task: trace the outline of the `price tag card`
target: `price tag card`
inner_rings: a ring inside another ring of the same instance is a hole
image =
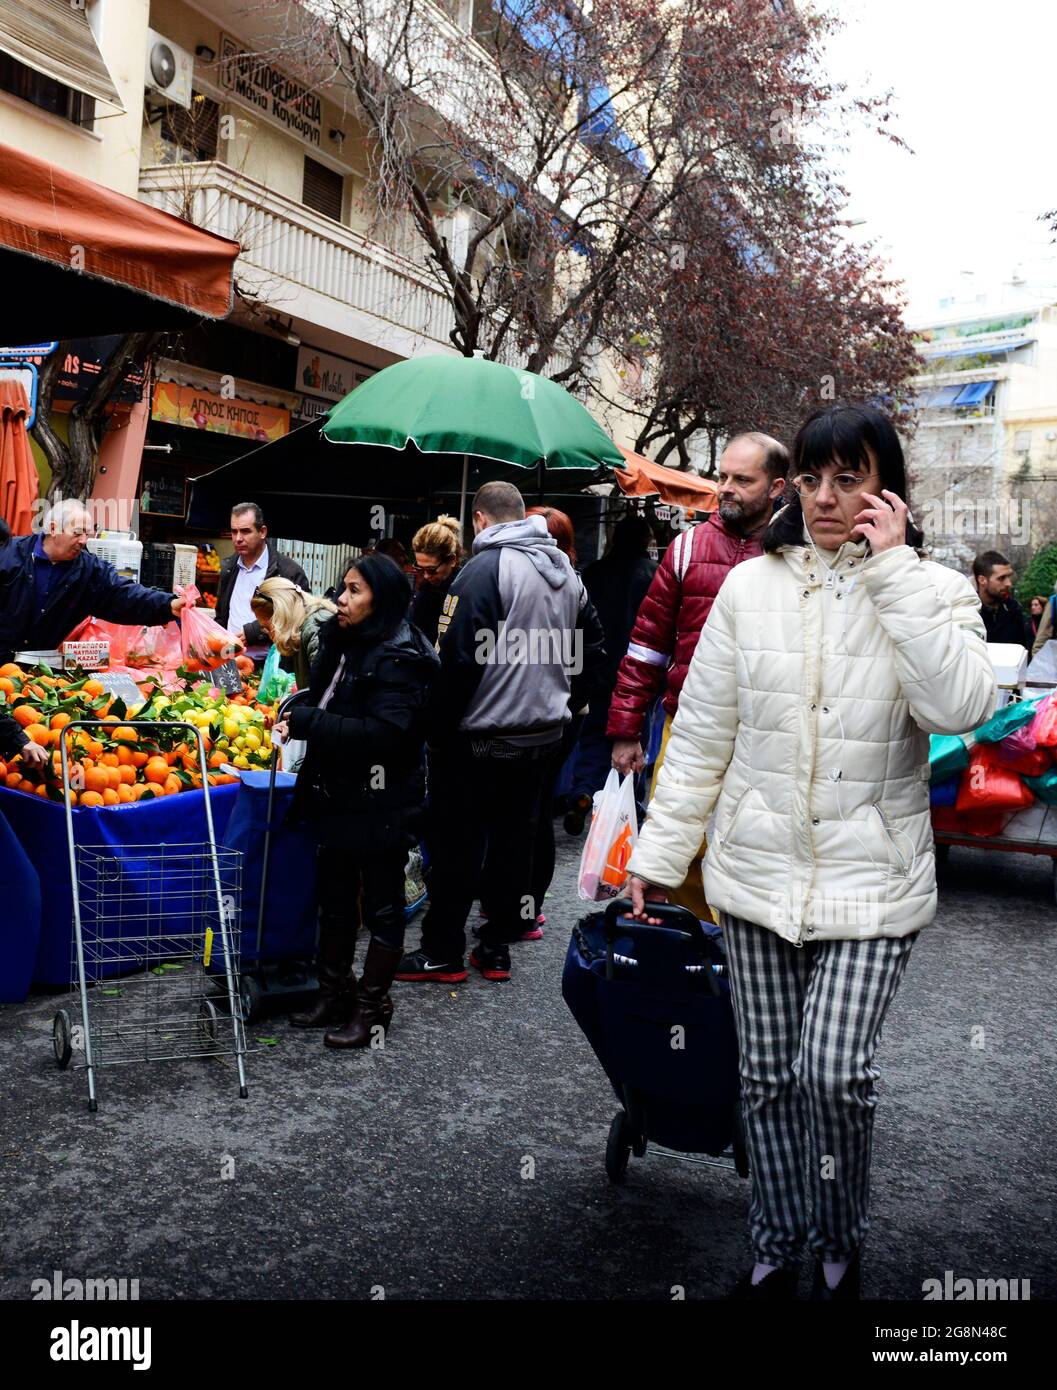
[[[243,677],[234,660],[229,660],[217,667],[211,674],[214,684],[227,694],[232,696],[242,694],[244,684]]]
[[[119,699],[124,703],[127,713],[132,717],[146,702],[146,698],[133,678],[126,673],[107,673],[101,674],[98,678],[107,693],[114,699]]]

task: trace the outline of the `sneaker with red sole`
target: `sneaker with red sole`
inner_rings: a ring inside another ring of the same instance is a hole
[[[394,978],[398,981],[409,982],[435,982],[445,984],[452,984],[464,982],[468,979],[468,971],[461,961],[443,962],[434,961],[425,951],[420,949],[403,955]]]
[[[546,919],[544,914],[542,912],[537,916],[535,925],[521,935],[520,940],[526,942],[541,940],[544,934],[543,929]]]
[[[469,960],[471,966],[479,971],[485,980],[504,981],[511,979],[510,956],[505,945],[487,949],[479,943],[471,953]]]

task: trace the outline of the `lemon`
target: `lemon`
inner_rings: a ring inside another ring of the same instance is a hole
[[[243,743],[246,748],[256,750],[260,748],[262,742],[260,733],[255,729],[250,729],[243,737]]]
[[[239,754],[232,760],[235,767],[240,769],[249,770],[251,766],[250,762],[243,754]]]
[[[224,719],[223,724],[224,735],[229,739],[234,739],[238,737],[240,733],[240,726],[237,720],[229,716]]]

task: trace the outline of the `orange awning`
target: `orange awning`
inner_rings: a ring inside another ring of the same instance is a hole
[[[677,505],[692,510],[706,512],[715,510],[718,505],[716,482],[657,464],[619,445],[627,463],[625,470],[615,470],[613,475],[626,495],[640,497],[656,496],[664,503]]]
[[[29,535],[34,521],[34,504],[38,495],[38,475],[28,439],[26,425],[30,407],[22,383],[11,378],[0,377],[0,514],[7,522],[13,535]]]
[[[0,144],[0,269],[3,275],[0,302],[0,345],[16,345],[56,339],[188,326],[196,320],[225,318],[233,305],[233,267],[240,245],[14,148]]]

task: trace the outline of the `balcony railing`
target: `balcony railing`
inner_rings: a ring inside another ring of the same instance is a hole
[[[450,348],[449,332],[453,322],[451,306],[423,268],[356,231],[278,193],[217,161],[171,165],[154,165],[140,169],[140,199],[242,243],[241,261],[268,279],[291,282]]]
[[[283,281],[302,286],[448,349],[454,319],[450,302],[425,269],[412,260],[216,161],[152,166],[140,169],[140,199],[242,244],[241,263],[263,278],[260,295],[281,310],[287,309]],[[525,358],[510,345],[499,356],[507,365],[522,366]],[[548,375],[568,365],[568,357],[559,350],[544,369]],[[404,236],[405,245],[415,238]]]

